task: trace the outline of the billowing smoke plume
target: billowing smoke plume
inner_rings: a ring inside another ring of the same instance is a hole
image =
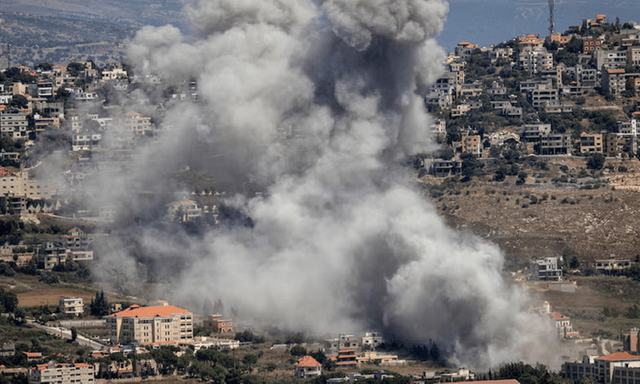
[[[126,172],[119,171],[101,182],[100,198],[120,207],[120,223],[130,225],[125,231],[139,239],[136,249],[124,245],[104,258],[96,271],[99,277],[117,276],[116,284],[138,281],[143,272],[140,256],[173,276],[157,295],[198,310],[206,300],[221,300],[240,322],[321,336],[375,329],[408,345],[434,340],[451,352],[451,359],[480,368],[516,359],[545,362],[539,342],[547,342],[554,331],[526,312],[524,295],[501,279],[503,257],[497,247],[448,228],[398,163],[409,155],[434,149],[429,133],[430,121],[418,92],[440,75],[444,53],[432,38],[441,30],[448,5],[443,0],[195,0],[187,4],[197,38],[188,42],[175,27],[142,28],[129,50],[137,74],[152,72],[173,83],[196,80],[201,102],[168,104],[161,141],[131,161]],[[183,165],[214,176],[228,192],[226,203],[244,211],[250,223],[212,231],[196,238],[133,225],[143,215],[153,217],[155,193],[184,193],[183,184],[172,179],[172,171]]]

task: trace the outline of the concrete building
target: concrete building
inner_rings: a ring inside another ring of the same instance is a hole
[[[361,343],[363,349],[369,348],[367,349],[373,350],[383,343],[383,338],[377,333],[379,332],[365,332],[365,334],[362,338]]]
[[[16,140],[24,139],[25,140],[29,137],[27,132],[29,123],[28,120],[28,113],[16,110],[10,110],[8,111],[0,112],[0,135]]]
[[[321,364],[316,360],[312,357],[307,355],[300,358],[295,364],[295,378],[306,379],[322,375],[321,374]]]
[[[572,143],[572,139],[570,134],[550,134],[541,137],[539,145],[539,155],[569,155],[571,152]]]
[[[536,108],[543,108],[549,105],[555,105],[559,103],[559,96],[558,89],[546,85],[538,84],[535,88],[528,92],[528,101]]]
[[[551,124],[525,124],[521,136],[521,140],[525,142],[539,142],[541,137],[551,134]]]
[[[595,51],[594,55],[596,67],[598,69],[604,69],[602,70],[621,68],[627,65],[627,52],[625,51],[609,50],[601,49],[596,51]]]
[[[234,331],[234,327],[232,319],[227,319],[223,318],[221,314],[211,314],[207,316],[207,319],[203,320],[203,327],[213,329],[215,333],[226,333]]]
[[[559,265],[557,257],[547,257],[547,258],[536,260],[532,260],[530,267],[531,268],[530,279],[536,281],[562,281],[562,270]]]
[[[57,184],[41,182],[30,178],[28,169],[25,169],[17,173],[5,172],[0,172],[0,194],[12,193],[16,196],[21,196],[32,199],[47,199],[53,197],[57,192]]]
[[[79,363],[69,364],[53,362],[49,364],[41,364],[29,369],[28,376],[28,382],[31,384],[39,383],[46,384],[91,384],[95,383],[95,370],[93,365],[89,364]]]
[[[583,40],[583,53],[592,53],[602,48],[604,43],[604,39],[600,38],[599,38],[588,37]]]
[[[594,153],[598,153],[602,154],[604,150],[604,145],[603,134],[588,134],[585,132],[583,132],[580,137],[580,152],[584,154]]]
[[[626,77],[624,69],[607,69],[602,71],[602,88],[605,93],[609,93],[615,96],[620,96],[626,89]]]
[[[552,53],[550,53],[543,49],[539,49],[537,50],[533,50],[521,52],[518,56],[518,64],[519,68],[528,72],[530,76],[532,76],[544,71],[550,71],[553,67],[553,57]]]
[[[340,350],[347,349],[360,350],[360,340],[356,339],[354,335],[346,334],[340,334],[338,338],[325,340],[324,345],[324,353],[335,353]]]
[[[550,315],[551,320],[557,332],[558,338],[563,339],[568,338],[573,336],[574,334],[571,322],[571,318],[565,315],[563,315],[557,312],[551,312]]]
[[[82,262],[84,263],[93,261],[93,251],[87,250],[74,250],[68,249],[61,244],[57,244],[50,242],[41,243],[36,255],[36,263],[38,268],[48,270],[52,270],[57,264],[64,264],[71,261],[76,262]]]
[[[627,352],[616,352],[611,354],[594,358],[588,356],[584,356],[582,362],[570,362],[564,363],[562,370],[563,377],[573,380],[575,384],[583,378],[587,378],[601,384],[636,384],[640,379],[640,356],[636,356],[632,355]]]
[[[58,307],[61,313],[78,316],[84,314],[84,307],[82,298],[72,297],[60,297]]]
[[[128,344],[136,341],[142,344],[149,345],[178,344],[191,344],[193,340],[193,314],[186,310],[170,305],[147,307],[141,307],[137,305],[133,305],[126,309],[106,317],[106,322],[111,344]]]
[[[623,274],[625,269],[631,268],[632,264],[631,260],[627,259],[601,259],[595,261],[595,269],[602,274],[612,276],[619,276]]]
[[[462,153],[470,153],[476,156],[480,157],[482,153],[482,146],[481,139],[480,135],[467,135],[462,136]]]

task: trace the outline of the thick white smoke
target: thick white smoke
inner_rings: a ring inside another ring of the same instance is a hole
[[[162,135],[161,142],[132,162],[127,178],[115,174],[104,184],[105,198],[124,207],[122,214],[158,208],[130,192],[139,190],[182,191],[168,176],[181,163],[213,174],[237,191],[248,185],[265,193],[257,196],[239,192],[226,202],[244,210],[254,224],[210,232],[198,238],[168,239],[166,232],[131,227],[142,249],[117,249],[96,272],[99,276],[116,275],[122,280],[136,281],[140,272],[132,258],[141,256],[179,272],[158,295],[198,310],[206,299],[223,301],[239,320],[262,326],[321,335],[376,329],[409,345],[435,340],[451,352],[451,359],[478,368],[518,359],[545,362],[545,346],[554,330],[525,312],[525,295],[502,280],[502,255],[497,247],[446,227],[430,203],[415,189],[411,177],[398,164],[405,156],[434,149],[429,133],[429,118],[417,91],[438,77],[445,54],[432,38],[441,30],[448,5],[442,0],[196,0],[187,5],[199,38],[188,43],[175,27],[142,28],[129,50],[137,72],[152,71],[175,83],[195,78],[202,103],[179,103],[168,107],[164,124],[173,128]]]

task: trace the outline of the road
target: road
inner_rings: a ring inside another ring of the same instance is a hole
[[[70,340],[72,337],[71,330],[63,327],[57,326],[48,326],[39,324],[32,320],[28,320],[28,323],[38,328],[45,330],[49,334]],[[101,343],[78,334],[76,340],[79,345],[87,346],[93,350],[100,350],[105,349],[108,347]]]

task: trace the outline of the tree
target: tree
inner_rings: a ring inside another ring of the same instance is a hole
[[[77,329],[74,327],[72,327],[71,330],[71,341],[74,342],[77,340],[78,332],[77,334]]]
[[[252,372],[252,366],[256,364],[258,360],[258,356],[254,354],[248,354],[243,357],[243,363],[247,366],[248,372]]]
[[[602,154],[598,153],[593,153],[595,154],[590,154],[587,159],[586,165],[588,169],[597,170],[599,170],[603,168],[605,162],[605,158]]]
[[[307,354],[307,350],[303,347],[299,345],[296,345],[291,348],[290,353],[293,356],[297,356],[297,357],[306,355]]]
[[[97,291],[95,300],[92,299],[90,303],[90,315],[101,317],[109,315],[110,306],[107,300],[104,296],[104,292],[102,290],[98,293]]]
[[[0,288],[0,312],[6,312],[13,313],[16,309],[18,305],[18,300],[17,296],[14,292],[8,291],[4,291],[6,290]]]
[[[19,95],[13,95],[12,99],[9,104],[10,107],[16,107],[14,108],[24,109],[28,107],[28,100],[25,96],[17,94]]]

